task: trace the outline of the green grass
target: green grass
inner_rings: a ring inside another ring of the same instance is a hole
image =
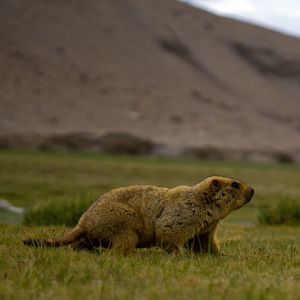
[[[182,257],[172,257],[156,249],[137,250],[135,254],[128,257],[120,257],[104,251],[98,253],[76,252],[69,248],[47,249],[25,248],[21,243],[22,238],[35,235],[52,237],[62,234],[64,230],[58,227],[40,228],[34,228],[14,226],[0,226],[2,233],[0,243],[0,299],[140,299],[299,299],[300,291],[300,253],[299,249],[300,241],[300,228],[282,227],[276,230],[271,227],[260,228],[229,224],[224,224],[220,234],[222,244],[227,256],[216,257],[209,255],[191,256],[188,252]]]
[[[222,248],[227,255],[218,257],[207,255],[193,256],[186,252],[183,257],[172,257],[158,249],[142,249],[128,257],[121,257],[104,250],[98,253],[78,252],[68,248],[46,249],[27,248],[22,244],[21,240],[31,237],[59,237],[68,229],[64,226],[47,226],[41,227],[17,225],[0,225],[0,299],[253,299],[300,299],[300,237],[300,227],[292,226],[263,226],[257,224],[257,216],[261,205],[276,204],[287,198],[300,200],[300,167],[295,165],[224,162],[208,162],[204,161],[140,158],[79,153],[71,153],[0,151],[0,197],[11,201],[14,205],[28,208],[33,207],[47,207],[49,216],[53,211],[64,217],[54,224],[68,224],[77,218],[71,210],[77,211],[94,200],[102,193],[115,187],[139,183],[155,184],[171,187],[180,184],[193,184],[212,174],[218,174],[240,178],[254,187],[256,193],[252,203],[230,215],[220,226],[219,234]]]
[[[285,198],[287,199],[282,199],[275,205],[269,204],[265,204],[260,207],[259,214],[259,222],[262,224],[277,225],[281,224],[300,225],[300,199],[296,200],[296,199]]]

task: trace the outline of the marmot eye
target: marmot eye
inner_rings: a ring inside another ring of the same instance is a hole
[[[235,181],[233,182],[232,182],[231,186],[236,189],[239,189],[239,183]]]

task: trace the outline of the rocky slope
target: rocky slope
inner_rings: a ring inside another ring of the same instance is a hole
[[[103,148],[103,135],[114,133],[128,133],[133,138],[138,137],[154,145],[146,150],[173,155],[184,152],[192,155],[209,156],[213,149],[218,156],[234,155],[257,159],[261,156],[277,153],[287,159],[300,160],[300,40],[251,25],[216,16],[173,0],[135,0],[113,1],[105,0],[67,1],[2,0],[0,7],[0,145],[51,147],[51,140],[60,140],[59,145],[63,147],[67,138],[79,148],[86,147]],[[128,140],[128,135],[117,134],[116,140]]]

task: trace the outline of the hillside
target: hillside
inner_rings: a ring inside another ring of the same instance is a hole
[[[15,144],[38,145],[41,138],[72,134],[89,139],[113,132],[124,132],[159,144],[155,151],[175,155],[183,151],[192,153],[197,148],[210,147],[255,153],[283,153],[300,161],[300,40],[251,25],[216,16],[173,0],[78,1],[45,1],[5,0],[0,2],[0,129],[2,146]]]

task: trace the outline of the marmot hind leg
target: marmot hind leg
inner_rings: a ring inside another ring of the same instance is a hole
[[[180,245],[172,243],[168,243],[164,242],[163,244],[162,242],[161,248],[163,249],[170,254],[172,254],[182,256],[183,254],[183,245]]]
[[[170,254],[179,255],[183,255],[183,251],[184,241],[177,239],[175,234],[170,235],[165,233],[163,230],[159,230],[157,227],[156,234],[156,245],[164,250]]]
[[[138,243],[138,236],[136,232],[132,230],[124,230],[110,237],[111,245],[112,250],[116,251],[117,253],[125,255],[125,256],[133,252],[136,247]]]

